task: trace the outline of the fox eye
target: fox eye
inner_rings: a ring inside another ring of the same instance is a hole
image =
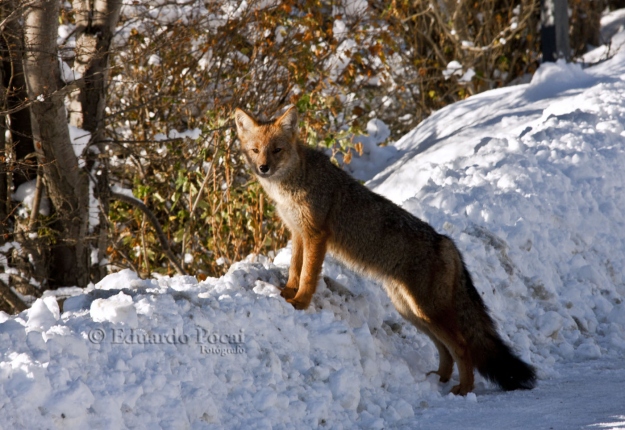
[[[275,148],[273,151],[274,155],[275,154],[279,153],[282,149],[283,148]]]
[[[253,148],[252,151],[253,152],[257,154],[259,153],[259,150],[257,148]]]

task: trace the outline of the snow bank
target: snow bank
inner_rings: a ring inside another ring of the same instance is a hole
[[[625,55],[621,53],[608,62],[582,72],[578,65],[561,63],[542,65],[530,84],[488,92],[441,110],[400,141],[401,159],[376,177],[370,184],[374,190],[387,196],[456,240],[475,279],[478,288],[507,338],[524,352],[545,376],[550,374],[550,365],[557,361],[595,358],[625,349],[625,330],[623,325],[625,289],[625,198],[624,189],[625,137]]]
[[[234,263],[225,277],[198,282],[189,275],[142,280],[129,270],[108,276],[96,288],[64,301],[62,311],[51,297],[44,297],[20,315],[0,317],[0,419],[11,428],[295,428],[325,426],[333,428],[408,428],[430,416],[429,405],[442,403],[471,409],[498,390],[477,377],[475,394],[462,398],[447,394],[456,380],[441,386],[436,375],[424,376],[437,366],[437,354],[431,342],[399,317],[379,285],[358,276],[328,257],[310,310],[297,312],[280,297],[276,286],[284,283],[290,250],[285,249],[272,261]],[[556,377],[559,364],[591,359],[622,357],[625,350],[625,132],[625,54],[583,71],[571,65],[556,64],[539,71],[532,83],[485,93],[440,110],[397,143],[399,159],[368,184],[455,239],[503,336],[523,358],[536,366],[542,379]],[[552,88],[561,74],[566,85]]]
[[[434,348],[396,315],[381,289],[329,260],[323,270],[329,280],[320,280],[318,293],[309,312],[296,311],[282,299],[274,286],[284,282],[284,271],[270,263],[235,263],[226,276],[198,283],[195,278],[181,276],[140,281],[128,273],[110,275],[88,294],[67,298],[62,316],[52,297],[38,300],[29,310],[0,324],[0,338],[5,349],[0,367],[0,397],[5,405],[2,421],[17,423],[26,428],[55,428],[51,423],[66,428],[117,428],[134,426],[178,428],[199,427],[268,428],[277,422],[292,428],[330,423],[351,427],[355,422],[381,429],[385,423],[411,419],[419,402],[440,397],[441,390],[435,377],[425,378],[424,371],[432,369],[436,361]],[[278,261],[289,261],[288,249],[279,254]],[[124,278],[128,281],[126,290],[117,290]]]

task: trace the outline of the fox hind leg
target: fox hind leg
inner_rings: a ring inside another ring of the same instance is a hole
[[[432,309],[428,306],[420,306],[410,289],[400,283],[388,283],[387,290],[396,308],[402,316],[431,338],[439,353],[439,369],[433,373],[439,374],[441,382],[449,381],[452,373],[454,360],[457,364],[460,378],[460,383],[452,388],[451,393],[464,395],[473,390],[474,383],[473,364],[468,344],[458,327],[456,311],[445,309]]]
[[[430,330],[428,321],[423,319],[421,313],[415,301],[410,294],[405,292],[405,287],[399,283],[388,281],[385,284],[386,289],[396,309],[404,319],[410,322],[420,331],[425,334],[431,339],[438,351],[439,355],[439,365],[438,370],[429,372],[427,374],[438,374],[440,382],[444,383],[450,380],[453,370],[454,358],[445,344]]]
[[[460,381],[458,385],[452,387],[451,392],[457,395],[465,395],[473,390],[474,386],[474,374],[473,370],[474,366],[468,344],[458,329],[453,317],[441,317],[431,320],[427,327],[438,341],[434,343],[438,346],[437,342],[442,343],[454,361],[457,363]]]
[[[449,381],[451,377],[453,370],[453,366],[454,362],[453,358],[451,354],[443,342],[442,342],[428,330],[420,329],[426,334],[427,334],[434,344],[437,349],[439,356],[439,363],[438,370],[428,372],[427,375],[434,374],[438,374],[440,383],[445,383]]]
[[[448,336],[438,334],[443,330],[431,325],[432,323],[420,318],[412,313],[409,318],[405,318],[414,324],[416,328],[428,336],[434,344],[439,354],[439,365],[437,370],[428,372],[427,375],[434,374],[439,375],[439,381],[444,384],[450,380],[453,370],[454,361],[457,361],[458,354],[452,354],[450,351],[457,349],[452,346],[448,348],[447,344],[455,344],[452,342],[445,342],[450,337]],[[459,370],[460,371],[460,364],[458,364]]]

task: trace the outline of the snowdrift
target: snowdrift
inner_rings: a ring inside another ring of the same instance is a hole
[[[437,367],[436,351],[431,342],[398,316],[380,286],[327,258],[311,309],[297,312],[280,297],[276,286],[284,283],[290,251],[286,248],[272,262],[264,258],[235,263],[225,277],[203,281],[181,276],[141,280],[129,269],[109,276],[93,288],[64,302],[62,313],[53,295],[37,300],[30,309],[16,316],[0,315],[0,421],[9,428],[195,428],[385,428],[406,426],[427,416],[426,409],[434,403],[470,403],[498,390],[477,376],[475,392],[463,398],[447,394],[457,379],[443,385],[424,373]],[[536,366],[541,380],[556,376],[555,365],[603,357],[623,357],[625,344],[625,53],[589,69],[559,63],[542,66],[529,84],[487,92],[440,110],[397,143],[397,160],[368,184],[455,240],[502,335],[522,358]]]

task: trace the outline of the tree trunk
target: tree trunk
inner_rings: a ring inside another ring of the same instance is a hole
[[[101,132],[103,128],[104,110],[106,102],[106,93],[110,45],[114,34],[115,27],[118,21],[122,3],[121,0],[74,0],[76,15],[77,32],[75,69],[83,75],[84,83],[81,87],[81,91],[72,93],[70,121],[75,126],[93,133]]]
[[[86,240],[88,224],[88,177],[80,168],[71,143],[62,93],[59,91],[61,83],[56,41],[58,32],[58,22],[60,1],[56,0],[37,0],[24,12],[24,69],[29,100],[33,101],[31,108],[31,116],[35,149],[38,153],[44,176],[47,191],[55,212],[56,222],[54,226],[58,233],[56,243],[51,250],[50,273],[50,286],[55,287],[76,285],[84,288],[89,283],[89,250]]]
[[[571,56],[569,38],[569,30],[568,7],[567,0],[541,0],[541,48],[543,56],[543,62],[553,62],[560,58],[564,58],[568,62]]]
[[[74,0],[78,33],[76,48],[75,70],[83,76],[79,89],[70,95],[70,123],[91,133],[92,139],[100,150],[104,154],[104,118],[108,78],[109,53],[115,28],[118,21],[122,3],[122,0]],[[88,169],[98,170],[98,174],[92,176],[98,181],[94,188],[94,195],[100,203],[99,224],[95,232],[97,236],[98,262],[106,257],[106,250],[108,243],[108,211],[110,194],[108,180],[108,166],[99,164],[106,163],[106,158],[99,159],[92,157],[88,162]],[[92,281],[96,282],[107,274],[105,266],[96,266]]]

